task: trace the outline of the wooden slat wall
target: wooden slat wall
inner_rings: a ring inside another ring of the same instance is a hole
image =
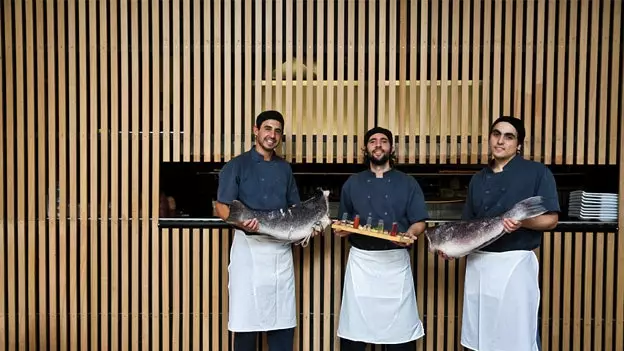
[[[509,113],[524,119],[528,129],[524,155],[549,164],[619,164],[624,175],[623,76],[621,38],[622,1],[430,1],[426,2],[318,1],[238,1],[72,0],[66,1],[14,0],[0,2],[0,350],[89,348],[93,349],[230,348],[232,340],[227,330],[227,269],[230,238],[219,230],[162,230],[158,229],[159,169],[161,161],[225,161],[251,146],[253,118],[263,109],[276,108],[285,112],[287,133],[282,153],[294,162],[361,162],[359,138],[368,127],[378,124],[394,129],[401,163],[483,163],[487,158],[487,129],[493,117]],[[582,349],[621,350],[624,346],[624,237],[611,233],[557,233],[546,235],[541,253],[543,290],[542,333],[545,350]],[[300,313],[297,342],[303,350],[333,348],[346,246],[327,236],[305,249],[296,248],[298,302]],[[421,243],[413,257],[419,304],[428,335],[418,349],[456,349],[459,340],[463,262],[445,263],[426,253]],[[624,222],[624,177],[620,178],[620,224]]]

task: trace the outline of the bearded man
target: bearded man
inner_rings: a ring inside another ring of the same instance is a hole
[[[424,336],[424,330],[418,312],[408,246],[387,240],[336,230],[335,234],[341,237],[347,237],[351,245],[345,275],[344,288],[337,335],[341,338],[341,350],[364,350],[367,344],[387,345],[386,350],[414,350],[416,340]],[[350,177],[342,186],[339,215],[352,219],[359,215],[361,226],[369,223],[376,228],[382,219],[384,230],[391,230],[393,223],[397,224],[398,230],[414,240],[423,233],[428,215],[422,190],[415,178],[393,168],[395,159],[392,133],[384,128],[376,127],[369,130],[364,136],[364,152],[367,169]]]

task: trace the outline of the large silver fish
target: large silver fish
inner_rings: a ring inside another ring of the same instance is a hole
[[[530,218],[536,217],[547,212],[546,208],[542,204],[544,199],[540,196],[534,196],[521,201],[509,210],[501,215],[491,218],[486,218],[464,221],[449,222],[434,227],[430,227],[425,230],[425,234],[428,240],[430,252],[440,251],[449,258],[457,258],[462,257],[487,245],[495,241],[504,234],[503,218],[510,218],[520,221]]]
[[[234,223],[256,218],[259,224],[258,233],[251,233],[258,235],[265,235],[276,241],[299,244],[305,247],[314,231],[322,231],[331,224],[331,220],[329,216],[329,206],[328,197],[330,192],[326,190],[318,189],[316,194],[308,200],[304,201],[297,205],[287,208],[269,211],[254,210],[250,209],[238,200],[234,200],[230,207],[230,214],[225,222]]]

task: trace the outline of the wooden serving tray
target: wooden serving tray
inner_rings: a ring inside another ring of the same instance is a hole
[[[398,234],[395,237],[386,232],[380,232],[375,230],[371,230],[359,228],[356,229],[349,225],[339,224],[332,224],[331,228],[346,231],[378,238],[398,242],[412,244],[414,241],[411,239],[402,235]]]

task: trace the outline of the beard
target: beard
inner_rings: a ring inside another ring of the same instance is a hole
[[[368,157],[371,163],[373,163],[375,165],[379,166],[383,165],[387,163],[390,157],[389,153],[384,152],[379,158],[374,157],[372,153],[377,150],[374,150],[373,151],[368,153]]]

